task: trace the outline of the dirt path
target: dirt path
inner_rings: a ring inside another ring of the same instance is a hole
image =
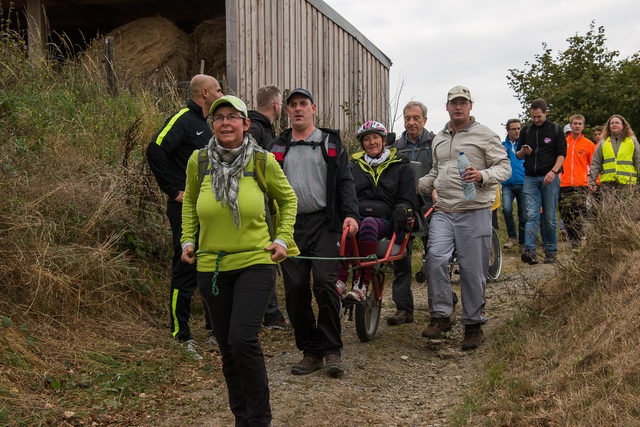
[[[290,366],[302,357],[295,347],[292,331],[264,331],[262,337],[266,358],[271,391],[271,403],[274,416],[273,426],[446,426],[452,409],[462,401],[464,389],[478,378],[479,369],[489,352],[497,327],[510,318],[521,300],[526,297],[532,283],[554,272],[557,267],[548,265],[526,266],[519,262],[519,256],[514,252],[505,257],[505,271],[499,281],[488,285],[486,315],[490,320],[484,329],[486,341],[478,350],[467,352],[459,351],[464,329],[459,324],[441,340],[427,340],[420,335],[428,320],[426,284],[413,284],[416,323],[393,327],[387,326],[384,318],[394,312],[390,289],[386,288],[381,323],[375,339],[370,343],[361,343],[356,336],[354,323],[343,319],[343,356],[346,372],[342,379],[329,378],[322,370],[306,376],[291,376]],[[185,368],[185,375],[176,386],[184,390],[175,413],[148,415],[149,426],[165,426],[188,425],[208,427],[233,425],[233,418],[227,404],[226,390],[219,368],[211,368],[219,365],[219,355],[212,349],[205,358],[210,363],[196,362]]]

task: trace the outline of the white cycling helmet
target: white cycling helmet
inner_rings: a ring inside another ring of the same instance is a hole
[[[362,142],[362,138],[366,135],[370,133],[376,133],[382,136],[384,142],[386,140],[387,130],[384,125],[376,121],[368,121],[363,124],[359,127],[357,134],[357,138],[359,142]]]

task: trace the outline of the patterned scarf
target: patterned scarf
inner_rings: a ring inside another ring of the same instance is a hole
[[[385,148],[381,154],[378,157],[374,158],[371,157],[367,154],[365,154],[364,159],[370,166],[374,167],[379,165],[383,163],[389,158],[390,154],[390,150],[386,148]]]
[[[212,189],[217,201],[221,201],[223,206],[228,205],[232,214],[236,229],[240,229],[241,221],[238,202],[239,179],[243,177],[245,169],[252,157],[255,147],[246,133],[241,146],[233,149],[226,149],[219,144],[214,135],[207,147],[209,160],[211,167],[212,185]]]

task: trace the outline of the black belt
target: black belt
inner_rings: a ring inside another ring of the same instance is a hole
[[[313,212],[307,213],[298,213],[297,216],[310,216],[319,214],[323,214],[323,216],[326,212],[326,208],[324,208]]]

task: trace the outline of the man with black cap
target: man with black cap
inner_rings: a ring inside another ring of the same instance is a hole
[[[454,322],[453,311],[454,304],[452,294],[449,269],[449,261],[455,248],[458,254],[462,303],[462,323],[466,328],[461,350],[476,349],[483,341],[482,324],[487,320],[482,316],[485,303],[484,292],[486,283],[492,237],[492,205],[495,198],[497,186],[511,176],[511,168],[499,136],[487,127],[479,124],[471,114],[472,100],[469,88],[457,86],[448,91],[446,107],[450,120],[442,131],[437,134],[432,143],[433,166],[428,175],[420,179],[418,190],[420,194],[430,194],[435,204],[435,211],[430,220],[427,262],[430,323],[421,335],[432,339],[451,329]],[[462,182],[475,184],[476,194],[471,200],[463,196]],[[461,175],[458,169],[458,158],[463,152],[471,163]]]
[[[316,107],[310,91],[297,87],[286,97],[286,109],[291,126],[270,144],[269,148],[281,165],[298,198],[298,211],[294,232],[294,239],[301,252],[301,257],[315,257],[319,259],[289,258],[282,262],[287,310],[294,331],[297,348],[303,352],[303,359],[292,366],[291,372],[295,375],[305,375],[322,368],[326,364],[326,372],[333,377],[344,373],[341,356],[342,345],[341,334],[341,306],[340,297],[335,286],[339,271],[339,242],[341,230],[348,229],[349,235],[355,235],[358,229],[358,210],[357,199],[352,175],[348,167],[348,157],[337,130],[314,127]],[[312,293],[315,297],[318,308],[317,321],[312,305]],[[313,273],[313,286],[309,275]]]

